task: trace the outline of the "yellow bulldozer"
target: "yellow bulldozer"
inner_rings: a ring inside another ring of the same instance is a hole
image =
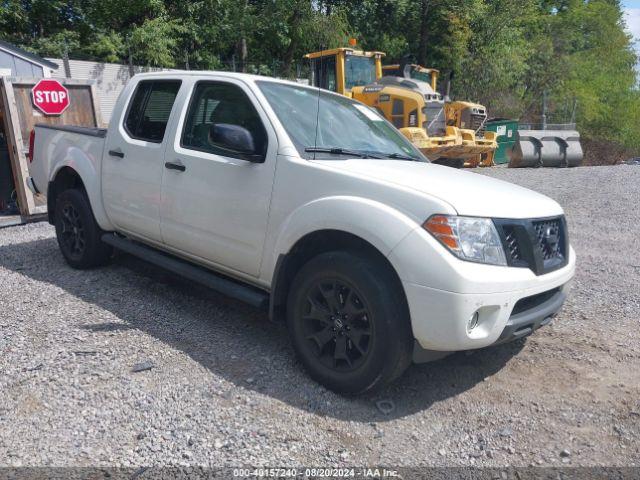
[[[493,156],[497,146],[494,132],[484,132],[484,126],[487,116],[485,107],[468,102],[448,102],[437,90],[438,71],[414,65],[398,65],[382,66],[383,52],[367,52],[349,48],[337,48],[311,53],[304,56],[310,61],[310,83],[315,86],[333,91],[360,101],[369,106],[375,108],[398,129],[418,148],[434,162],[457,167],[482,165],[489,166],[493,164]]]

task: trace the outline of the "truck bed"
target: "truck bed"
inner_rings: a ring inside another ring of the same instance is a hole
[[[91,185],[84,184],[91,199],[99,202],[100,188],[100,177],[94,172],[100,172],[100,165],[107,133],[107,129],[102,128],[44,124],[40,123],[35,125],[33,159],[29,164],[29,171],[34,185],[38,192],[47,195],[48,184],[62,165],[76,165],[77,170],[84,167],[87,171],[78,171]]]

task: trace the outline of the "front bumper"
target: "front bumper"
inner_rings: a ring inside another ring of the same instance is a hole
[[[413,333],[415,338],[422,349],[433,351],[446,351],[450,352],[482,348],[497,343],[501,343],[523,337],[546,324],[561,307],[566,297],[569,286],[568,281],[559,285],[541,290],[507,292],[494,294],[458,294],[415,285],[404,284],[410,310]],[[521,300],[556,290],[551,299],[514,315],[513,310]],[[468,331],[468,323],[476,312],[478,316],[478,325],[472,330]]]
[[[519,302],[529,302],[530,306],[511,314],[499,337],[492,345],[497,345],[524,338],[549,323],[561,308],[567,296],[566,287],[559,287],[546,292],[523,299]],[[424,363],[440,359],[452,352],[443,352],[425,349],[417,340],[414,345],[413,358],[414,363]]]
[[[566,297],[575,269],[575,252],[570,247],[567,263],[564,267],[543,275],[536,275],[528,268],[490,266],[461,261],[437,244],[432,243],[431,236],[418,231],[406,238],[388,257],[401,276],[410,312],[412,328],[417,348],[432,352],[451,352],[476,349],[524,337],[549,322],[550,318],[560,309]],[[478,313],[478,325],[468,331],[469,320]],[[433,244],[431,248],[424,242]]]

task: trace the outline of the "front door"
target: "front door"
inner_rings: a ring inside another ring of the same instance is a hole
[[[277,142],[275,133],[251,90],[241,81],[226,79],[218,81],[203,80],[194,83],[190,100],[183,110],[176,134],[165,151],[165,168],[162,183],[162,236],[167,246],[185,254],[203,259],[224,269],[258,277],[267,223],[276,162]],[[223,143],[214,135],[214,124],[224,129],[241,127],[250,133],[254,146],[252,155]]]
[[[163,156],[168,135],[166,131],[174,102],[181,84],[179,80],[145,80],[138,83],[126,109],[122,120],[114,123],[108,132],[102,167],[104,204],[110,220],[121,231],[155,242],[161,242],[160,225],[160,205],[161,183],[164,170]]]

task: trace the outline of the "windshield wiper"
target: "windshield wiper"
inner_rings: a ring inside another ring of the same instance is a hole
[[[352,156],[360,158],[369,158],[380,159],[384,157],[375,154],[361,151],[339,148],[315,147],[306,147],[304,152],[315,153],[327,153],[337,155],[341,155]]]
[[[379,155],[385,158],[414,161],[419,161],[419,158],[414,157],[397,153],[391,153],[375,152],[376,155]]]

